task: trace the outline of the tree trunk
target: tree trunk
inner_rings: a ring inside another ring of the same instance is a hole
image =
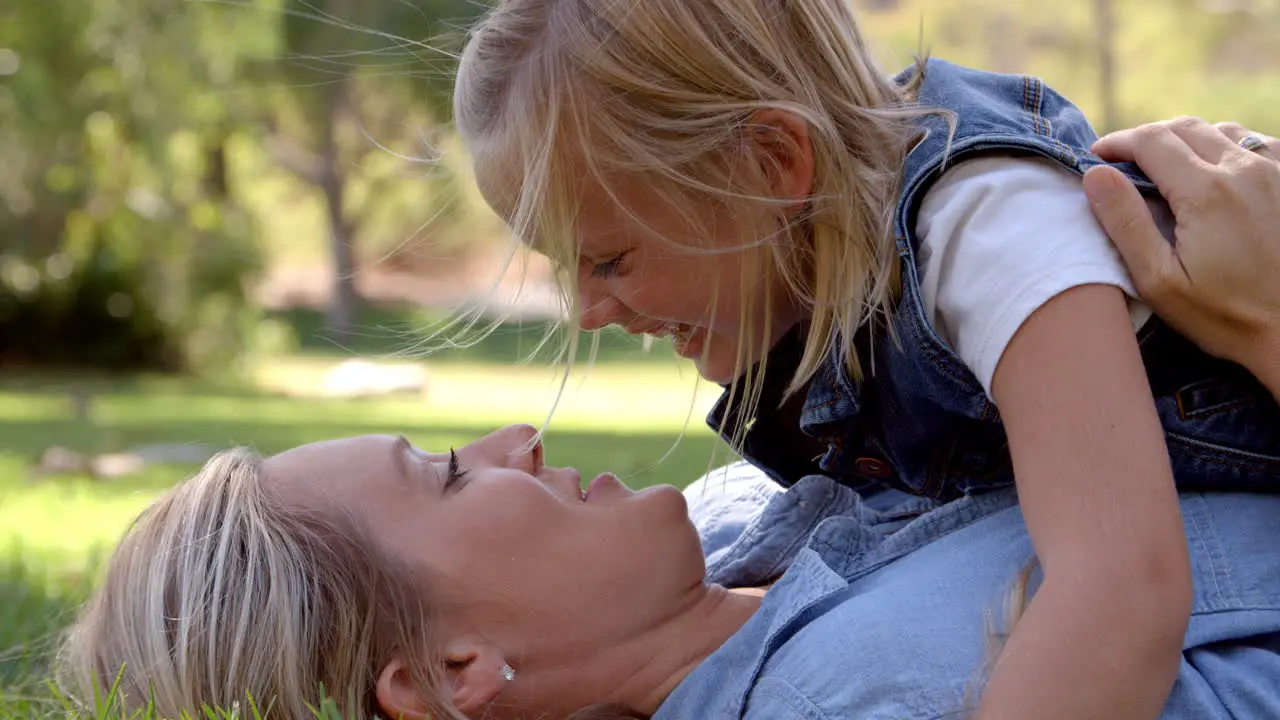
[[[338,134],[341,123],[347,112],[349,99],[349,78],[330,85],[330,91],[325,94],[325,118],[322,123],[320,185],[325,201],[330,230],[330,249],[332,261],[331,295],[327,315],[327,330],[338,335],[349,333],[355,329],[359,300],[356,284],[356,267],[354,247],[354,232],[345,212],[346,168],[342,166]]]
[[[1095,0],[1095,21],[1099,68],[1099,75],[1102,115],[1100,135],[1119,129],[1119,122],[1115,82],[1114,29],[1114,0]]]
[[[204,151],[205,163],[203,178],[204,191],[207,196],[221,202],[228,200],[229,194],[229,174],[227,152],[226,146],[228,141],[229,132],[219,127],[210,137],[206,138]]]

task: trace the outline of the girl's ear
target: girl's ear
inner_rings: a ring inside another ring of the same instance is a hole
[[[786,203],[788,214],[799,212],[809,199],[814,181],[814,156],[807,123],[797,115],[783,110],[769,109],[755,112],[746,130],[746,139],[765,179],[771,196]]]

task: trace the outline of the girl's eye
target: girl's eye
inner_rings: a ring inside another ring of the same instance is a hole
[[[467,476],[467,471],[460,468],[458,459],[455,451],[450,449],[449,458],[448,473],[444,485],[444,489],[446,492],[463,482]]]
[[[600,279],[605,279],[616,277],[619,273],[623,262],[631,251],[629,250],[621,253],[611,259],[604,262],[595,264],[592,268],[591,273],[593,277]]]

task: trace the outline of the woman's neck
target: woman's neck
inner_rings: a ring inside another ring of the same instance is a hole
[[[703,584],[665,622],[626,642],[603,650],[594,657],[581,658],[547,674],[542,680],[549,687],[564,688],[570,696],[582,698],[584,693],[591,699],[584,701],[569,701],[566,708],[556,708],[564,714],[595,702],[613,703],[645,715],[653,714],[670,693],[696,668],[741,628],[760,606],[764,589],[729,590],[717,585]]]
[[[616,700],[647,715],[653,714],[670,693],[695,669],[741,628],[760,607],[764,591],[759,589],[728,590],[718,585],[708,585],[699,603],[656,634],[648,648],[649,660],[637,668],[634,678],[621,686]]]

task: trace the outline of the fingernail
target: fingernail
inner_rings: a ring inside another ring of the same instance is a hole
[[[1108,193],[1116,189],[1117,185],[1115,173],[1100,169],[1104,166],[1097,166],[1087,171],[1084,177],[1084,189],[1090,203],[1096,206],[1106,201]]]

